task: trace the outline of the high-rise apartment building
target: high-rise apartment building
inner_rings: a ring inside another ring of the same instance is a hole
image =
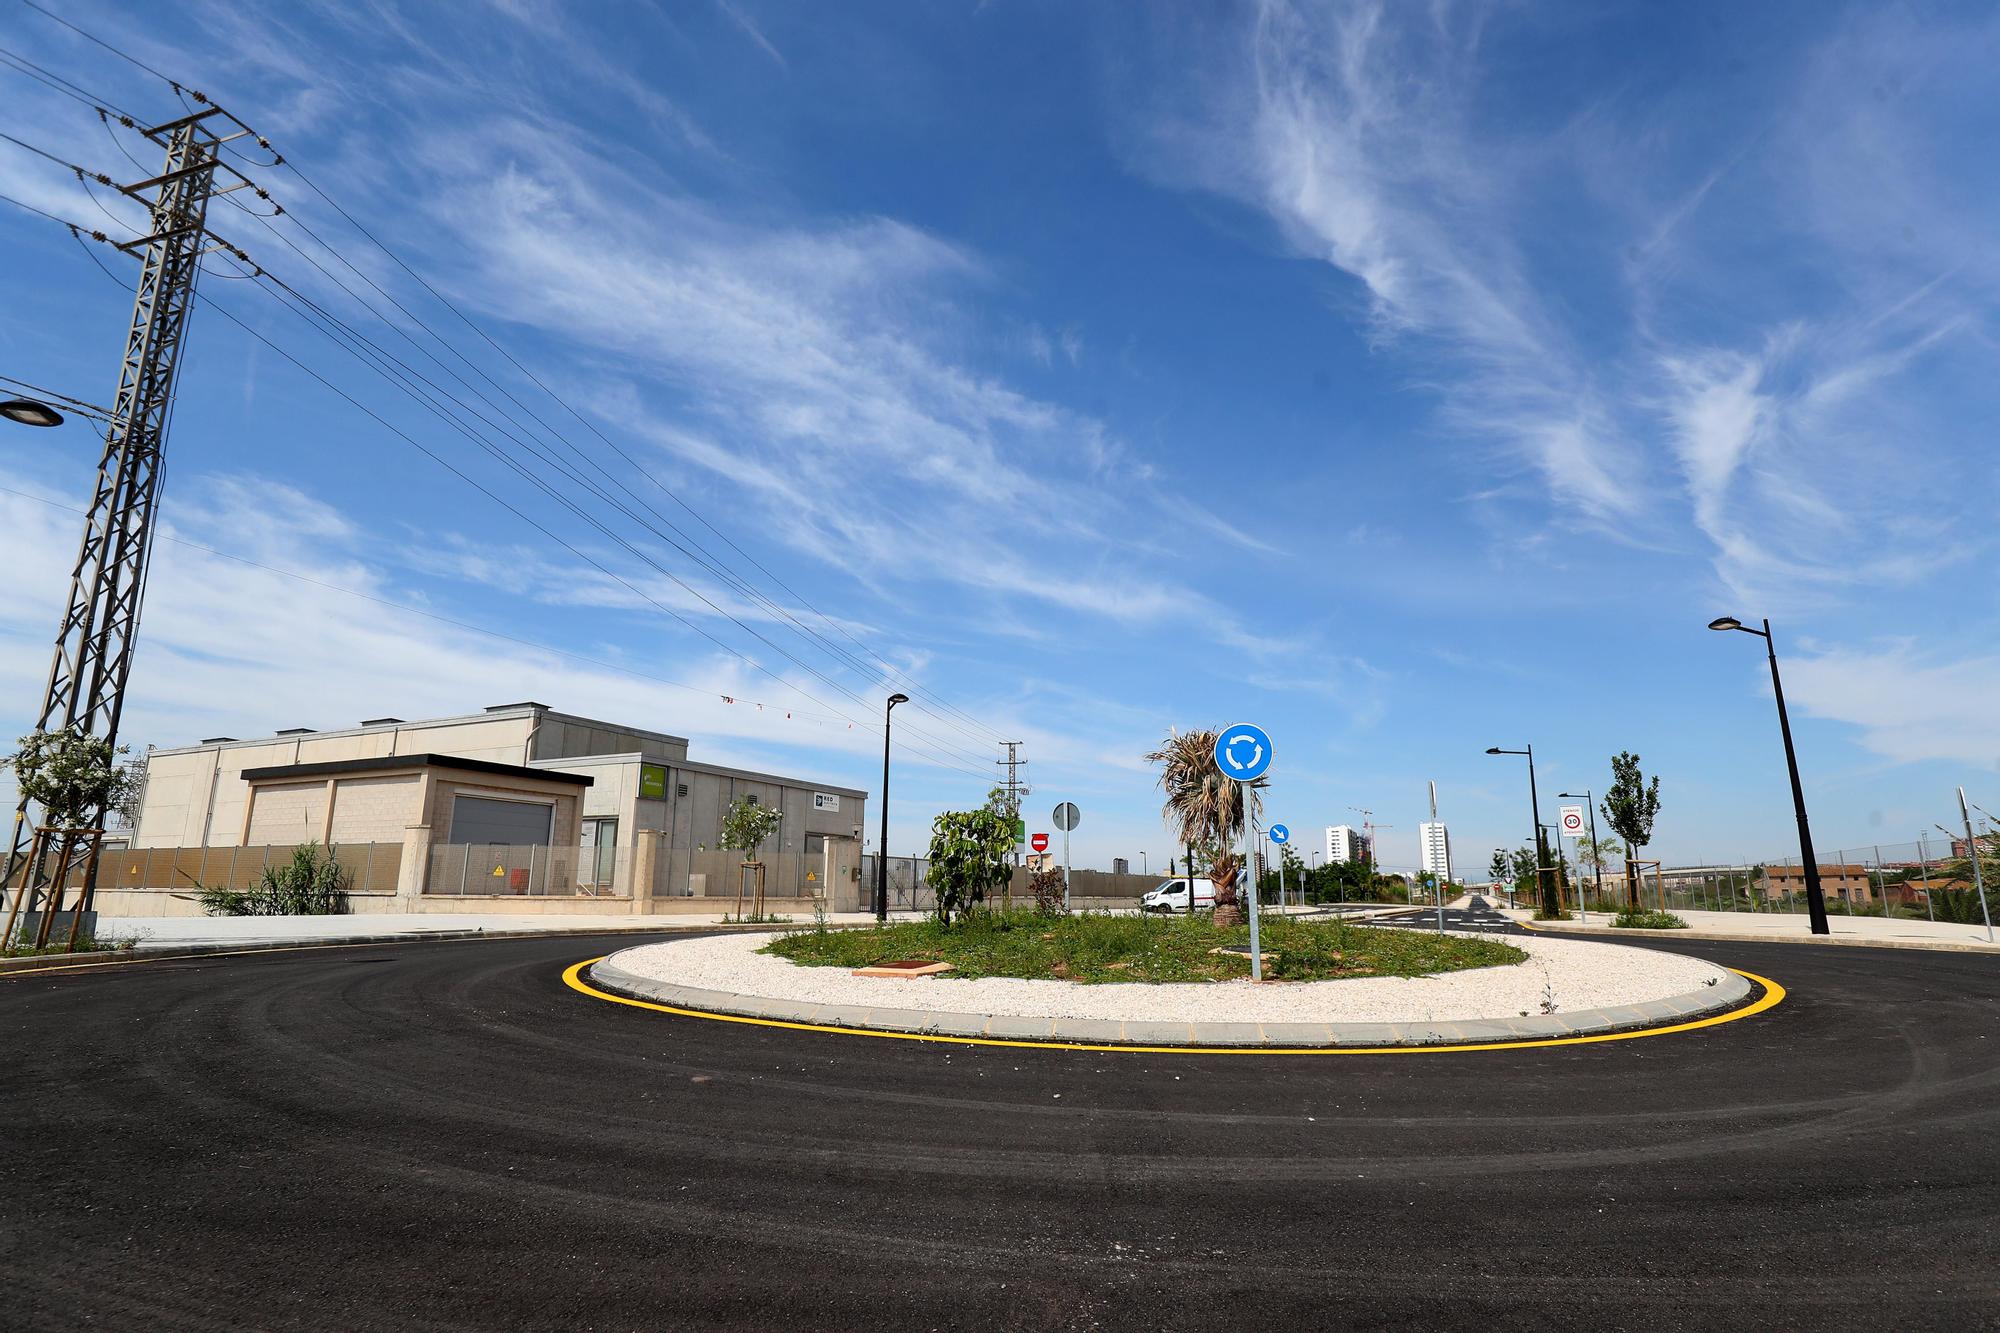
[[[1448,882],[1452,879],[1450,848],[1447,827],[1443,821],[1432,819],[1419,825],[1421,867],[1424,872],[1438,876],[1442,880]]]
[[[1329,863],[1348,861],[1369,862],[1371,850],[1368,838],[1361,832],[1349,826],[1339,825],[1325,828],[1326,857]]]

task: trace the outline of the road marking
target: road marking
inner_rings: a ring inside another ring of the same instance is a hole
[[[1760,1014],[1778,1005],[1787,991],[1773,980],[1738,969],[1728,969],[1764,988],[1760,998],[1741,1008],[1687,1022],[1623,1032],[1474,1044],[1415,1046],[1277,1047],[1169,1046],[1118,1044],[1095,1044],[956,1036],[834,1026],[717,1013],[634,999],[599,990],[582,980],[582,971],[605,956],[580,961],[565,970],[562,981],[572,989],[598,1000],[684,1017],[818,1033],[950,1044],[1090,1052],[1225,1055],[1354,1055],[1431,1054],[1511,1050],[1601,1043],[1667,1035],[1715,1026]]]

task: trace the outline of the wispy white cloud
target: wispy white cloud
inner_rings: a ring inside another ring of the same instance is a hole
[[[1763,72],[1769,102],[1743,124],[1733,117],[1701,148],[1713,117],[1689,98],[1627,100],[1615,91],[1568,106],[1520,97],[1484,57],[1505,14],[1444,6],[1300,6],[1269,0],[1246,19],[1205,22],[1173,54],[1210,53],[1192,93],[1134,95],[1134,159],[1156,179],[1238,198],[1271,218],[1290,249],[1349,276],[1352,314],[1413,387],[1436,394],[1439,423],[1457,436],[1499,446],[1487,469],[1502,476],[1524,463],[1556,505],[1636,544],[1665,552],[1701,545],[1722,585],[1758,598],[1819,597],[1836,587],[1909,581],[1927,567],[1908,547],[1912,534],[1951,526],[1953,506],[1913,501],[1942,454],[1973,366],[1956,352],[1992,315],[2000,270],[1937,160],[1953,136],[1913,84],[1981,88],[2000,23],[1922,24],[1908,14],[1861,9],[1842,16],[1796,64]]]
[[[1581,512],[1601,521],[1626,519],[1639,509],[1642,458],[1592,374],[1588,358],[1548,305],[1548,293],[1518,248],[1505,165],[1519,157],[1479,138],[1470,72],[1477,34],[1430,21],[1429,12],[1369,5],[1309,10],[1268,3],[1234,42],[1234,73],[1209,89],[1201,117],[1164,113],[1144,137],[1143,163],[1153,175],[1231,194],[1269,213],[1298,253],[1322,260],[1356,279],[1374,338],[1384,347],[1405,346],[1444,358],[1445,374],[1412,374],[1439,394],[1449,426],[1499,443]]]
[[[1823,651],[1789,657],[1785,665],[1787,699],[1812,715],[1859,727],[1863,746],[1897,763],[1936,760],[1972,764],[2000,770],[2000,717],[1993,705],[2000,697],[2000,657],[1985,655],[1953,660],[1925,651],[1913,640],[1897,640],[1881,648]]]

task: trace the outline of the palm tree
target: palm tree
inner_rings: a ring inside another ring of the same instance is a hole
[[[1244,828],[1246,811],[1244,786],[1263,788],[1269,784],[1263,777],[1244,785],[1224,776],[1213,758],[1218,732],[1211,728],[1172,734],[1145,759],[1162,766],[1159,784],[1165,794],[1163,814],[1176,829],[1181,844],[1215,848],[1210,875],[1216,886],[1215,902],[1219,921],[1225,924],[1242,915],[1236,888],[1241,867],[1233,849]],[[1190,909],[1193,902],[1193,883],[1190,875]]]

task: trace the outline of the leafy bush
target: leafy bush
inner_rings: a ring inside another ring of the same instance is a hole
[[[1059,917],[1067,914],[1068,910],[1065,901],[1065,886],[1062,871],[1056,867],[1034,873],[1030,880],[1030,888],[1033,895],[1036,915],[1044,917]]]
[[[1689,923],[1674,913],[1656,910],[1644,910],[1635,912],[1628,910],[1619,913],[1613,920],[1613,925],[1623,928],[1646,929],[1687,929]]]
[[[340,914],[346,910],[346,893],[351,876],[333,857],[333,849],[312,842],[296,847],[288,865],[264,868],[256,885],[245,891],[199,886],[199,899],[206,914],[216,916],[275,916]]]
[[[1013,820],[993,810],[985,809],[941,813],[934,821],[926,879],[933,891],[937,921],[947,926],[965,919],[990,891],[1004,887],[1013,871],[1009,860],[1014,844]]]
[[[1984,919],[1978,894],[1973,888],[1956,888],[1934,887],[1930,892],[1936,920],[1961,924],[1981,924]],[[1989,904],[1996,895],[1989,891],[1988,896]]]

